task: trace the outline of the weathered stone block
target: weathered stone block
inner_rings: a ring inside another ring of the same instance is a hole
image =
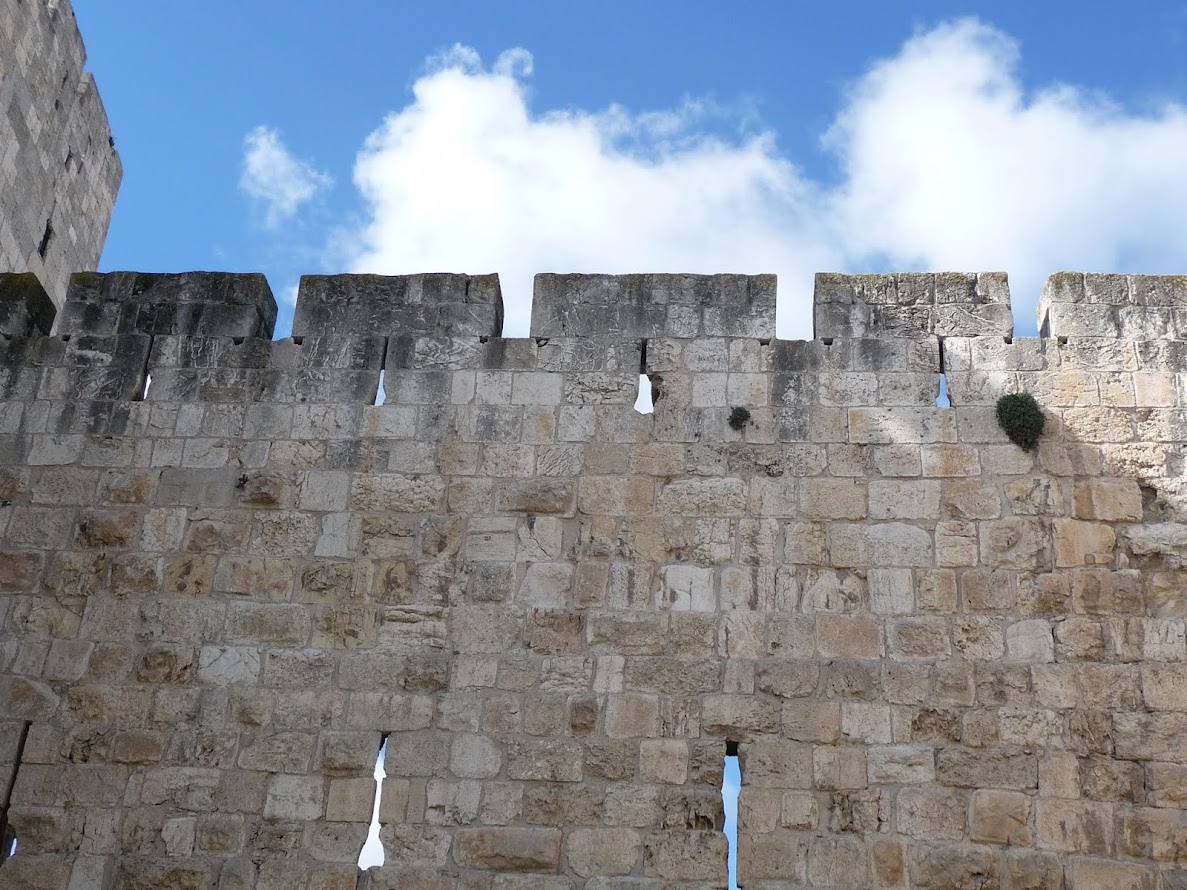
[[[292,330],[296,336],[312,335],[327,331],[410,336],[498,337],[501,333],[503,316],[502,296],[497,275],[425,274],[402,276],[356,275],[309,275],[301,277]]]
[[[561,848],[561,831],[554,829],[532,828],[488,828],[462,830],[457,833],[453,853],[455,861],[463,867],[503,871],[552,871],[558,866]]]

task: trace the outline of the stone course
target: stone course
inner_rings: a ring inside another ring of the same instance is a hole
[[[1187,533],[1183,454],[1187,438],[1187,348],[1178,325],[1187,301],[1181,278],[1053,275],[1040,308],[1043,337],[1015,339],[1004,274],[818,275],[814,341],[776,340],[772,276],[538,276],[531,337],[505,340],[496,276],[309,276],[301,282],[294,337],[271,341],[276,303],[260,275],[89,273],[74,276],[52,337],[43,306],[14,275],[0,278],[0,793],[19,851],[0,866],[0,886],[25,889],[714,890],[727,886],[721,786],[726,751],[740,755],[739,881],[749,890],[808,888],[1187,888]],[[998,396],[1030,391],[1048,419],[1034,453],[1013,446],[994,419]],[[377,789],[370,773],[386,741],[379,815],[385,865],[357,872]],[[654,414],[634,411],[641,370],[652,383]],[[943,374],[952,405],[935,404]]]

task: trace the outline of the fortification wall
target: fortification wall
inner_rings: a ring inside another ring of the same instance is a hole
[[[720,789],[727,750],[741,757],[739,872],[746,889],[873,888],[1187,888],[1187,537],[1183,500],[1185,279],[1058,274],[1041,302],[1042,338],[1014,338],[1004,275],[817,276],[815,341],[775,340],[773,276],[538,276],[531,338],[500,338],[501,302],[495,276],[332,277],[303,280],[292,339],[270,341],[276,308],[261,276],[77,275],[54,336],[28,335],[27,312],[0,342],[0,761],[13,786],[6,812],[21,845],[0,870],[0,886],[45,888],[416,888],[462,890],[707,890],[726,886]],[[1021,389],[1035,394],[1048,427],[1033,453],[1009,443],[994,418],[997,397]],[[387,740],[380,814],[386,865],[359,877],[355,865],[373,809],[372,765]],[[641,368],[654,384],[654,414],[633,410]],[[943,374],[952,406],[935,404]]]
[[[111,138],[107,117],[91,74],[84,71],[85,50],[69,0],[0,0],[0,272],[33,272],[55,305],[62,306],[71,272],[97,267],[123,169]]]

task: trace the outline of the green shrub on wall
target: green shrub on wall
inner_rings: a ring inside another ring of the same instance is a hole
[[[1001,396],[996,405],[996,413],[999,424],[1013,443],[1028,452],[1035,448],[1044,429],[1045,418],[1039,405],[1030,393],[1021,392]]]

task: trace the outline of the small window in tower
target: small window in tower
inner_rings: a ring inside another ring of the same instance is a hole
[[[49,245],[54,233],[51,220],[47,219],[46,225],[40,242],[37,249],[39,256],[44,259],[47,253]]]

